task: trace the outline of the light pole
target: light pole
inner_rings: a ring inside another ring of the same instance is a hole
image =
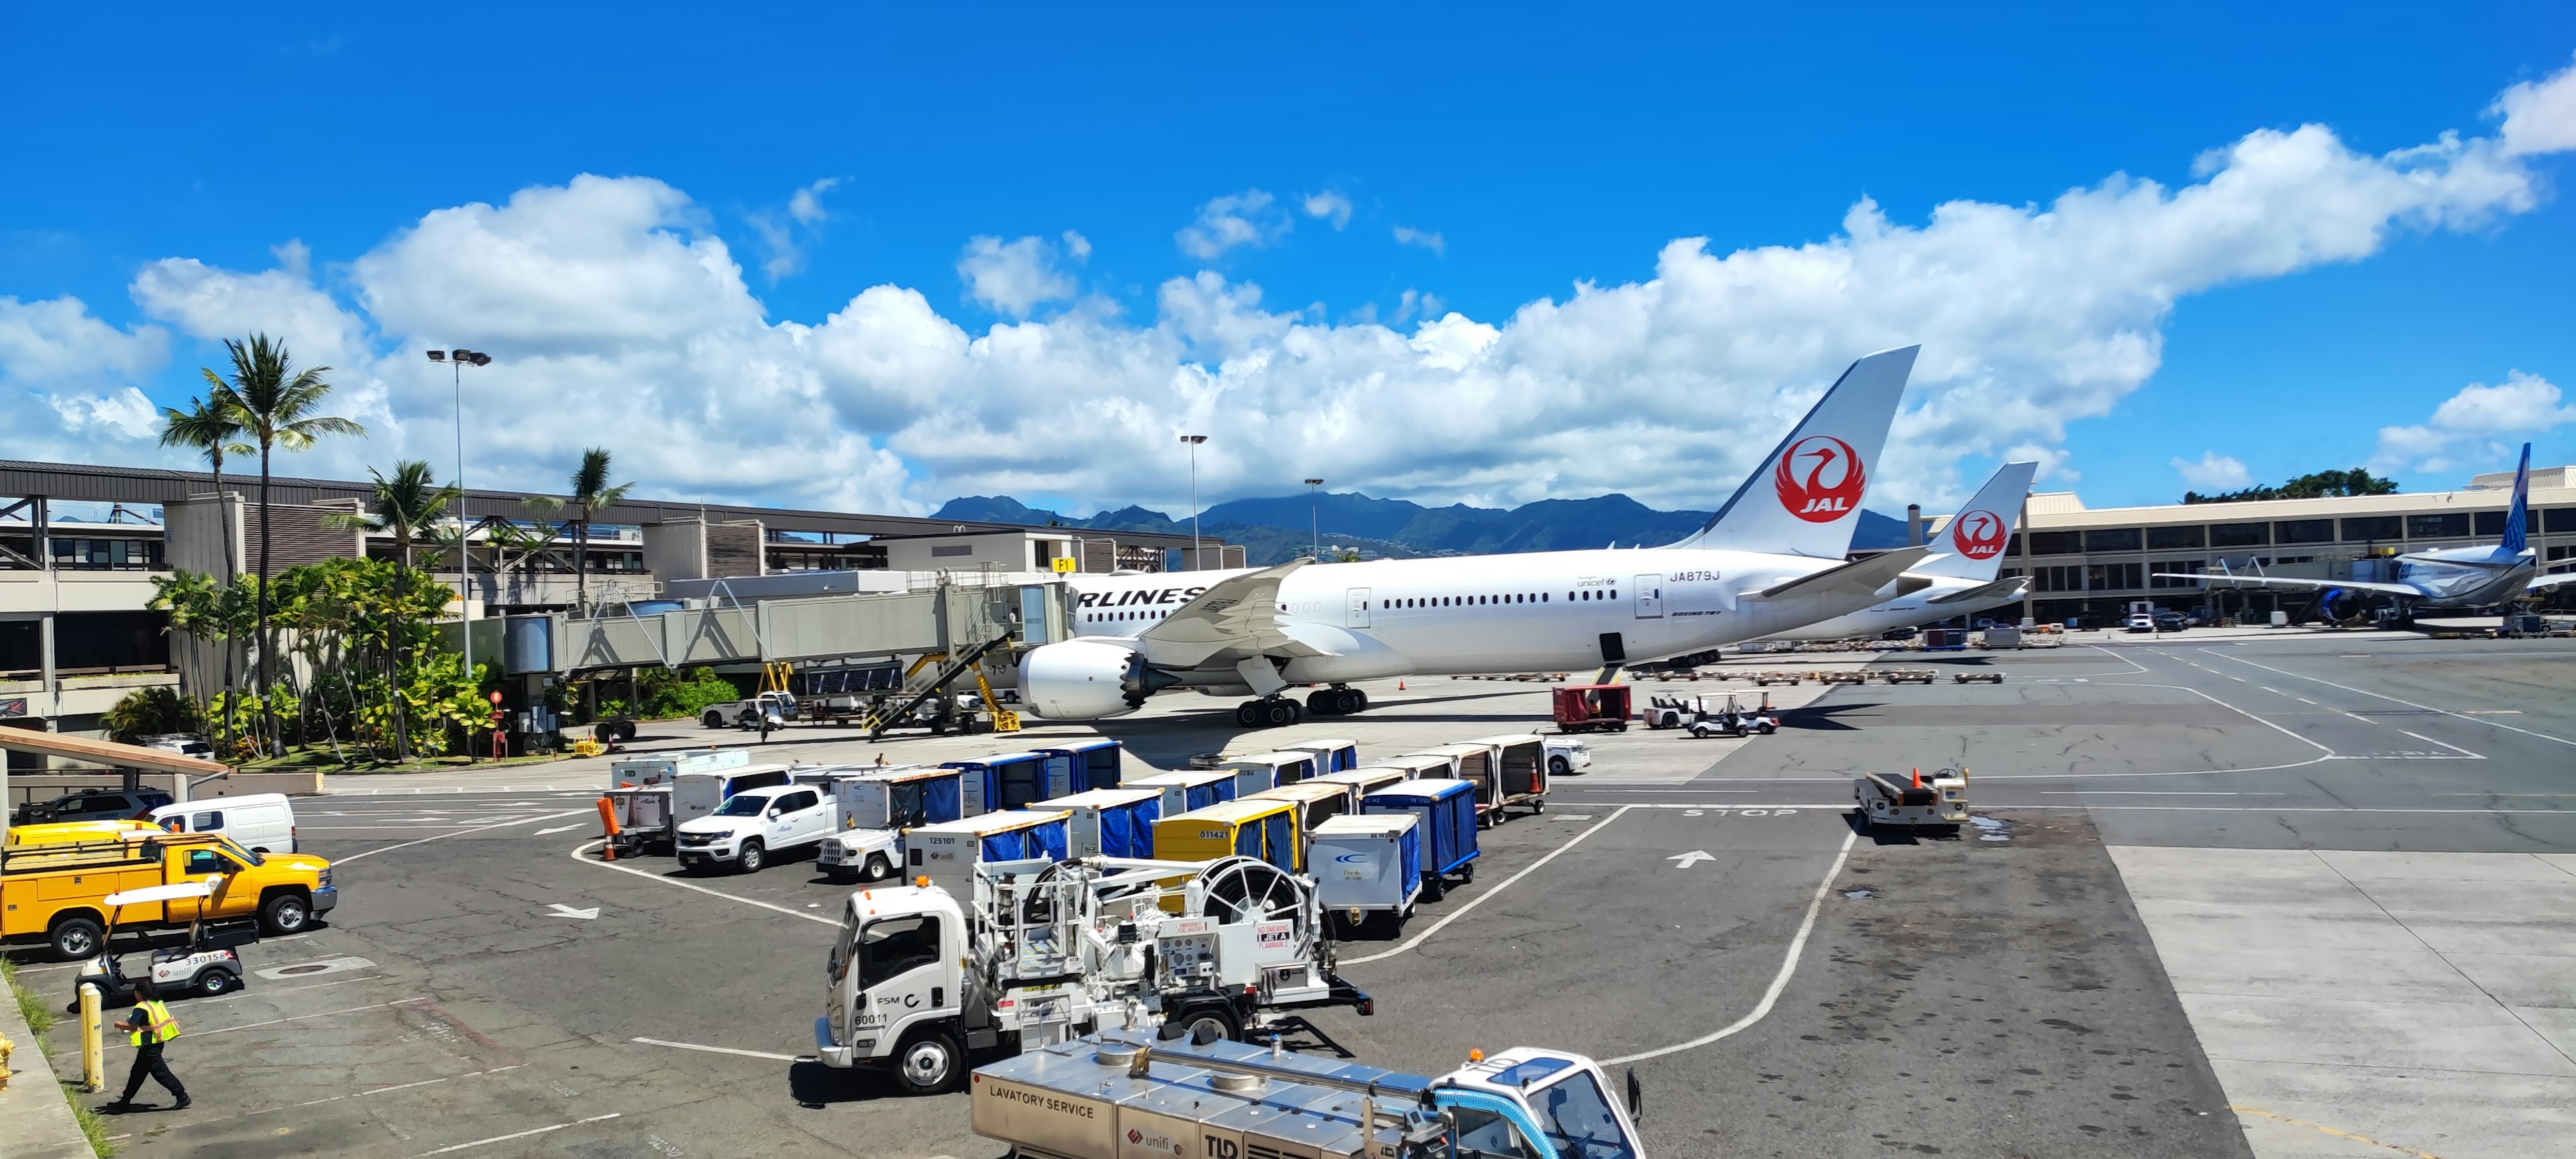
[[[1209,436],[1201,435],[1181,434],[1179,440],[1188,446],[1190,457],[1191,498],[1193,533],[1193,547],[1191,558],[1190,570],[1199,570],[1203,568],[1199,512],[1195,484],[1195,448],[1206,441]]]
[[[427,355],[432,362],[445,362],[451,366],[456,420],[456,471],[454,483],[458,490],[457,509],[459,540],[459,603],[460,637],[464,673],[467,679],[473,679],[473,662],[469,611],[471,598],[469,541],[470,531],[466,509],[467,497],[464,484],[463,423],[461,396],[461,370],[465,365],[486,366],[492,361],[488,354],[459,348],[452,351],[428,350]]]
[[[1319,516],[1317,506],[1316,488],[1320,487],[1326,481],[1320,478],[1308,478],[1303,481],[1310,487],[1310,557],[1320,558]]]

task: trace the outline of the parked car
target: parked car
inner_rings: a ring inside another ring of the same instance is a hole
[[[174,798],[170,793],[154,789],[128,790],[89,789],[76,791],[42,802],[30,802],[12,813],[12,824],[128,819],[148,820],[153,809],[173,803]]]
[[[1555,776],[1566,776],[1588,769],[1592,762],[1592,755],[1587,743],[1581,739],[1556,735],[1545,735],[1545,741],[1550,775]]]
[[[2155,620],[2157,631],[2183,631],[2189,624],[2188,618],[2181,613],[2169,611],[2157,614]]]
[[[284,794],[250,794],[163,805],[152,810],[149,818],[172,832],[220,833],[256,853],[298,853],[295,816],[291,802]]]
[[[2127,617],[2125,624],[2125,631],[2132,633],[2144,632],[2151,633],[2157,630],[2155,617],[2145,613],[2137,613]]]
[[[739,792],[728,798],[710,814],[679,823],[673,850],[684,870],[729,863],[740,872],[753,873],[764,867],[769,855],[801,846],[816,845],[837,829],[837,799],[808,785],[791,784],[772,789]]]
[[[141,743],[147,746],[177,753],[186,756],[210,761],[214,759],[214,747],[206,737],[192,734],[161,734],[142,738]]]
[[[1888,641],[1900,641],[1912,639],[1918,634],[1915,627],[1908,626],[1888,629],[1882,633],[1880,639]]]

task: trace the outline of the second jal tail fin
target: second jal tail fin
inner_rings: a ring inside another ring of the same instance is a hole
[[[2035,462],[2006,462],[1944,526],[1942,531],[1929,545],[1939,552],[1910,570],[1915,574],[1965,579],[1983,583],[1997,577],[2037,467]]]

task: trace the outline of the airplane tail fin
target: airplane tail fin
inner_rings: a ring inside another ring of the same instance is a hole
[[[1672,546],[1682,548],[1720,548],[1841,560],[1848,553],[1871,469],[1875,468],[1920,346],[1909,346],[1870,354],[1856,361],[1699,531]]]
[[[2500,546],[2501,555],[2518,556],[2527,548],[2526,533],[2528,517],[2527,503],[2530,455],[2530,444],[2526,442],[2522,447],[2520,459],[2515,478],[2510,506],[2507,513]]]
[[[1939,537],[1930,544],[1938,553],[1912,569],[1915,574],[1964,579],[1985,583],[1997,576],[2036,469],[2035,461],[2004,464],[1945,525]]]

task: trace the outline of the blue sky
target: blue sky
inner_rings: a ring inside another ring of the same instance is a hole
[[[17,115],[0,206],[1,393],[62,414],[0,436],[8,456],[164,463],[118,398],[184,399],[218,335],[265,327],[330,360],[376,440],[315,453],[297,469],[330,475],[424,453],[447,474],[447,385],[417,358],[426,344],[491,348],[469,481],[538,487],[603,442],[654,492],[918,509],[971,490],[1088,507],[1180,501],[1174,429],[1215,430],[1201,467],[1207,496],[1289,493],[1307,473],[1383,494],[1502,503],[1622,489],[1661,506],[1711,503],[1857,345],[1926,330],[1917,437],[1877,507],[1968,490],[2007,452],[2038,453],[2093,505],[2170,500],[2187,485],[2176,458],[2259,479],[2373,461],[2415,487],[2449,486],[2526,436],[2543,463],[2576,459],[2557,384],[2576,381],[2564,145],[2523,146],[2508,159],[2399,157],[2383,169],[2446,174],[2459,191],[2358,216],[2274,264],[2191,254],[2248,243],[2147,217],[2069,241],[2044,215],[2061,194],[2127,178],[2185,191],[2204,153],[2313,124],[2361,162],[2444,140],[2502,140],[2497,96],[2568,67],[2576,25],[2566,6],[2162,8],[2150,16],[2074,19],[2037,5],[1972,22],[1902,12],[1765,15],[1409,7],[1297,10],[819,7],[749,16],[656,6],[444,6],[406,11],[287,4],[247,18],[189,7],[11,9],[0,27],[25,53],[1,82]],[[1607,297],[1597,319],[1515,323],[1526,303],[1569,303],[1579,282],[1672,298],[1675,238],[1705,238],[1704,254],[1853,243],[1846,215],[1865,197],[1895,230],[1927,230],[1936,205],[1969,201],[2043,220],[1987,246],[1972,229],[1929,248],[1960,264],[1945,293],[2024,306],[1912,302],[1895,290],[1789,307],[1759,262],[1700,265],[1744,300],[1694,315]],[[2385,173],[2267,193],[2265,238],[2347,212]],[[630,184],[576,186],[546,206],[512,202],[589,174]],[[2162,271],[2094,287],[2099,261]],[[728,261],[740,286],[681,284]],[[2525,138],[2556,141],[2545,98]],[[2442,409],[2472,383],[2506,388]],[[479,203],[482,220],[424,220]]]

